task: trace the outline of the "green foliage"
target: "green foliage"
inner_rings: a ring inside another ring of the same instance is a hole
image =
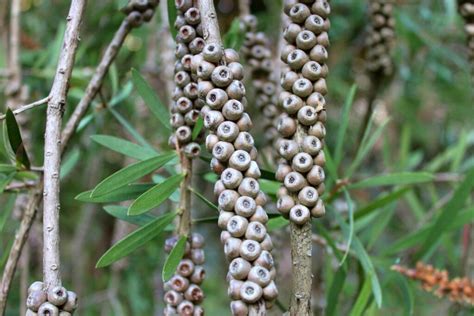
[[[144,147],[123,139],[117,137],[105,135],[92,135],[91,139],[99,144],[112,150],[132,158],[140,160],[146,160],[156,156],[158,154],[148,147]]]
[[[168,18],[169,29],[173,39],[175,39],[177,34],[177,30],[175,29],[174,25],[177,15],[177,9],[175,5],[175,0],[167,0],[167,4]]]
[[[162,278],[163,282],[168,281],[174,274],[179,263],[183,257],[185,252],[186,246],[187,236],[180,236],[180,237],[167,258],[163,267]]]
[[[227,48],[232,48],[238,51],[242,45],[245,37],[245,33],[244,31],[241,27],[239,18],[235,18],[232,22],[232,23],[229,30],[228,31],[223,37],[224,46]]]
[[[17,166],[19,167],[28,169],[30,166],[30,162],[24,146],[22,138],[20,132],[19,127],[16,121],[15,116],[11,110],[7,110],[3,132],[4,143],[10,145],[6,152],[10,153],[10,158],[12,162],[16,162]]]
[[[101,268],[109,265],[126,256],[161,234],[168,225],[172,223],[172,222],[177,213],[172,212],[162,215],[151,222],[139,228],[119,241],[108,250],[98,261],[96,265],[97,268]]]

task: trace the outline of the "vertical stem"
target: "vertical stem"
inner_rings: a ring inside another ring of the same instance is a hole
[[[11,0],[10,21],[9,43],[8,56],[8,63],[9,79],[7,89],[7,107],[13,109],[14,109],[21,104],[20,96],[21,92],[21,67],[19,59],[19,49],[20,27],[20,12],[21,0]]]
[[[29,272],[30,266],[30,258],[31,248],[29,243],[25,243],[25,248],[22,254],[20,264],[20,314],[25,316],[26,312],[26,308],[25,303],[27,299],[27,291],[29,284],[30,270]]]
[[[183,235],[188,236],[190,232],[191,226],[191,193],[189,189],[191,185],[192,177],[192,159],[185,156],[183,152],[180,153],[181,159],[181,164],[182,170],[185,174],[185,177],[181,183],[180,190],[179,215],[179,222],[177,231],[178,235]]]
[[[25,210],[13,243],[4,269],[2,279],[0,285],[0,316],[5,315],[6,303],[13,278],[22,249],[28,237],[28,235],[36,213],[36,208],[41,199],[40,189],[34,187],[28,196],[28,204]]]
[[[307,315],[312,315],[311,308],[311,290],[313,274],[312,273],[312,240],[311,223],[310,221],[303,225],[300,226],[290,222],[291,248],[293,276],[292,283],[292,295],[290,301],[290,315],[294,316]]]
[[[250,13],[250,0],[239,0],[239,15],[242,16],[249,15]]]
[[[44,240],[43,255],[43,276],[46,287],[61,285],[60,270],[59,242],[60,240],[59,232],[60,190],[60,178],[59,178],[61,158],[61,134],[62,116],[66,102],[67,92],[72,71],[77,47],[79,39],[79,30],[86,3],[86,0],[72,0],[70,10],[67,17],[67,26],[65,32],[64,39],[55,77],[50,94],[51,98],[48,104],[47,110],[44,151],[44,181],[43,202],[44,206],[43,217],[43,236]]]
[[[222,42],[218,23],[217,16],[213,2],[214,1],[208,0],[200,0],[199,3],[199,9],[201,13],[201,20],[203,31],[203,38],[207,44],[214,44],[222,46]]]
[[[160,59],[161,63],[160,67],[162,70],[160,74],[161,79],[165,82],[168,105],[172,103],[172,99],[174,87],[173,83],[174,81],[174,69],[173,67],[175,59],[174,52],[175,43],[173,39],[169,28],[168,17],[167,1],[162,1],[160,10],[162,27],[160,34],[160,41],[163,43],[160,46]]]

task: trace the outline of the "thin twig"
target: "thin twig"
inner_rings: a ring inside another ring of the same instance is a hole
[[[105,76],[107,73],[110,66],[115,59],[126,37],[132,28],[127,18],[125,18],[106,49],[104,54],[99,64],[96,69],[94,74],[86,89],[84,97],[82,98],[67,122],[63,130],[61,142],[62,144],[61,151],[64,151],[70,139],[74,133],[82,118],[88,109],[90,104],[97,94],[101,87]]]
[[[36,188],[31,190],[28,199],[28,204],[23,214],[21,222],[10,250],[9,256],[4,268],[1,285],[0,286],[0,315],[4,316],[5,312],[7,299],[13,278],[22,249],[28,237],[28,234],[34,219],[36,212],[36,208],[41,200],[41,189]]]
[[[17,115],[23,112],[41,105],[48,103],[50,99],[50,97],[49,96],[44,98],[26,105],[22,105],[16,108],[13,112],[14,115]],[[1,114],[0,116],[0,120],[2,120],[6,118],[6,116],[5,114]]]
[[[48,103],[46,121],[44,153],[44,178],[43,201],[44,206],[43,215],[43,237],[44,241],[43,254],[43,277],[46,288],[61,285],[59,244],[60,240],[59,229],[60,193],[60,177],[59,179],[61,160],[61,136],[62,116],[66,102],[68,87],[74,64],[75,56],[79,40],[79,31],[87,0],[72,0],[69,12],[67,18],[67,23],[63,43],[55,76],[50,94],[51,98]]]
[[[21,66],[19,58],[20,49],[19,45],[20,39],[20,18],[21,0],[11,0],[10,17],[9,41],[8,58],[9,80],[6,89],[7,101],[6,103],[8,108],[16,109],[21,102]]]
[[[250,0],[239,0],[239,15],[242,17],[250,14]]]
[[[171,104],[173,94],[174,86],[174,79],[173,77],[174,71],[173,67],[175,59],[174,53],[175,47],[175,43],[172,37],[169,27],[168,18],[167,1],[161,1],[160,8],[162,28],[160,32],[160,41],[163,43],[160,46],[160,64],[162,71],[160,71],[160,78],[164,81],[166,89],[167,100],[167,104]]]

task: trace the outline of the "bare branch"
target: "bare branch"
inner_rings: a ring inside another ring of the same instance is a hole
[[[239,0],[239,15],[242,16],[249,15],[250,13],[250,0]]]
[[[0,315],[5,315],[6,303],[9,291],[22,249],[28,237],[29,232],[35,216],[37,206],[41,200],[41,189],[38,190],[39,185],[37,188],[31,190],[28,199],[28,204],[24,212],[21,222],[10,251],[8,259],[5,265],[5,268],[3,272],[2,281],[0,287]]]
[[[107,73],[110,66],[117,56],[118,52],[124,41],[124,40],[132,28],[126,17],[124,19],[107,48],[99,64],[96,69],[94,74],[86,89],[84,97],[80,101],[63,129],[61,142],[62,144],[61,151],[64,151],[70,139],[74,133],[80,121],[88,109],[90,104],[97,94],[101,87],[105,76]]]
[[[66,102],[68,87],[75,59],[75,55],[79,40],[79,31],[87,0],[72,0],[70,9],[67,18],[67,24],[62,47],[53,84],[50,93],[51,98],[48,104],[46,122],[44,153],[44,179],[43,202],[44,206],[43,217],[43,236],[44,240],[43,255],[43,276],[46,287],[57,286],[61,285],[60,268],[59,243],[60,238],[59,233],[59,221],[60,201],[59,197],[60,187],[60,178],[59,178],[61,158],[61,134],[62,116]]]
[[[203,32],[203,38],[207,44],[214,44],[222,46],[222,42],[216,13],[213,2],[209,0],[203,0],[199,2],[199,9],[201,13],[201,21]]]
[[[50,97],[49,96],[44,98],[26,105],[22,105],[16,108],[13,112],[14,115],[17,115],[23,112],[36,107],[47,103],[50,99]],[[0,116],[0,120],[2,120],[6,118],[6,116],[7,115],[3,114],[1,115]]]

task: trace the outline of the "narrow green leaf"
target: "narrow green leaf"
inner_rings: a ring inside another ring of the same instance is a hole
[[[238,51],[242,45],[244,40],[245,34],[243,30],[240,26],[240,20],[239,18],[235,18],[232,22],[232,23],[228,31],[224,36],[223,38],[224,46],[228,48],[232,48]]]
[[[339,177],[338,176],[337,168],[327,147],[325,147],[324,150],[326,162],[326,168],[328,172],[328,176],[332,179],[331,180],[335,182]]]
[[[195,195],[202,201],[212,209],[218,211],[218,209],[217,205],[216,205],[210,201],[203,195],[196,190],[197,189],[190,188],[190,191]]]
[[[178,265],[182,258],[183,258],[186,246],[187,236],[181,236],[171,251],[164,264],[162,272],[162,276],[163,282],[168,281],[174,274]]]
[[[130,184],[132,185],[125,186],[111,192],[105,195],[97,197],[91,197],[92,190],[86,191],[79,194],[75,197],[75,199],[82,202],[97,203],[105,203],[120,202],[134,199],[136,198],[154,186],[156,184]]]
[[[0,164],[0,173],[10,173],[16,171],[17,171],[17,167],[15,165],[5,164]]]
[[[455,148],[456,148],[453,159],[452,158],[450,169],[453,172],[457,172],[462,162],[468,147],[468,143],[469,138],[467,132],[463,131],[460,136]]]
[[[366,277],[370,279],[371,283],[372,292],[378,307],[381,307],[382,303],[382,292],[379,280],[372,262],[362,243],[356,235],[353,236],[352,247],[355,252],[355,254],[362,266],[364,270]],[[333,213],[343,232],[347,240],[350,233],[350,228],[344,221],[341,215],[334,211]]]
[[[176,38],[177,32],[177,31],[174,25],[175,22],[177,17],[177,9],[175,4],[175,0],[167,0],[168,21],[170,32],[174,40]]]
[[[354,209],[353,202],[348,191],[344,188],[344,193],[346,201],[348,207],[349,221],[349,226],[348,239],[346,243],[347,245],[346,250],[339,264],[339,267],[343,265],[349,253],[351,247],[354,234]]]
[[[142,246],[162,233],[167,226],[171,224],[176,214],[175,212],[170,212],[158,217],[153,221],[139,228],[119,241],[108,250],[104,254],[97,262],[96,267],[99,268],[107,266],[126,256]]]
[[[339,122],[340,122],[339,126],[334,155],[334,162],[337,167],[342,159],[343,150],[345,138],[349,122],[350,115],[350,111],[352,107],[354,99],[357,89],[357,85],[353,84],[350,89],[346,97],[341,116]]]
[[[326,316],[332,316],[337,315],[336,312],[338,305],[338,299],[342,291],[347,274],[344,267],[340,267],[335,273],[327,294],[327,302]]]
[[[6,113],[6,127],[8,135],[9,142],[11,146],[12,151],[14,152],[16,161],[20,166],[24,166],[28,170],[30,167],[30,162],[24,146],[19,127],[16,120],[15,116],[9,108]]]
[[[260,189],[265,193],[275,196],[281,185],[281,183],[274,180],[273,181],[262,179],[260,179]]]
[[[409,316],[410,316],[414,315],[414,311],[415,301],[413,290],[409,283],[408,284],[407,278],[403,276],[398,273],[396,273],[395,275],[394,273],[395,279],[400,288],[400,291],[402,295],[402,299],[399,301],[403,302],[405,311],[404,315]]]
[[[350,178],[360,165],[364,159],[373,147],[381,135],[384,129],[390,120],[390,118],[388,118],[382,122],[380,126],[378,126],[376,130],[372,133],[371,128],[374,119],[374,115],[372,115],[366,130],[363,137],[361,144],[352,163],[349,168],[345,176],[345,177]]]
[[[121,87],[120,91],[112,97],[108,103],[108,107],[113,107],[117,105],[128,98],[133,90],[133,85],[131,81],[129,81],[122,87]]]
[[[352,184],[347,187],[350,189],[363,188],[384,186],[391,185],[401,185],[418,184],[423,183],[430,182],[434,180],[434,175],[426,172],[399,172],[401,173],[396,173],[380,175],[375,176],[360,181]]]
[[[370,214],[374,211],[379,209],[400,198],[409,191],[411,190],[411,187],[404,187],[393,191],[389,193],[383,193],[378,196],[367,205],[357,210],[354,215],[355,220],[360,219]]]
[[[137,215],[142,214],[158,206],[166,200],[179,186],[181,182],[184,178],[184,174],[179,174],[170,177],[163,182],[153,187],[144,193],[135,200],[130,206],[128,211],[128,215]]]
[[[132,158],[140,160],[144,160],[152,158],[157,156],[157,152],[146,147],[141,146],[124,139],[112,136],[106,135],[92,135],[91,139],[99,144],[112,150]]]
[[[153,150],[153,148],[127,120],[117,111],[115,109],[108,107],[110,108],[107,108],[109,111],[114,117],[128,132],[131,136],[143,146],[144,146]]]
[[[63,179],[67,177],[74,168],[79,161],[81,152],[80,152],[79,148],[74,148],[73,150],[68,153],[61,163],[60,175],[61,179]]]
[[[7,200],[2,206],[2,210],[0,213],[0,233],[4,231],[3,230],[7,221],[10,217],[14,208],[17,196],[16,194],[13,194],[9,195]]]
[[[371,291],[371,282],[369,278],[367,277],[364,282],[362,289],[360,292],[355,304],[354,305],[351,311],[350,316],[360,316],[364,314],[364,311],[367,304],[369,300]]]
[[[94,189],[91,194],[91,197],[98,197],[104,195],[133,182],[154,171],[160,168],[176,156],[175,152],[172,152],[132,164],[116,172],[99,183]]]
[[[145,214],[134,216],[129,216],[127,215],[128,207],[124,206],[116,205],[108,205],[103,207],[106,212],[112,216],[119,219],[133,224],[138,226],[142,226],[147,224],[156,219],[156,216],[151,215],[149,214]]]
[[[2,178],[0,178],[0,195],[4,191],[6,186],[13,180],[16,174],[16,172],[13,172],[13,173],[6,175],[2,175],[1,174]]]
[[[165,129],[163,131],[168,133],[172,130],[169,122],[169,112],[166,106],[164,106],[160,99],[146,81],[140,74],[136,69],[132,69],[132,80],[134,85],[137,89],[140,95],[143,99],[151,111],[160,122]]]
[[[267,230],[269,231],[273,231],[279,229],[288,225],[289,223],[289,221],[282,216],[278,216],[270,219],[269,220],[267,224]]]
[[[467,198],[472,194],[472,190],[474,186],[474,167],[465,175],[464,181],[460,183],[458,187],[456,188],[452,197],[446,205],[442,208],[439,216],[435,219],[433,227],[431,228],[427,238],[424,241],[419,251],[416,255],[416,260],[419,260],[423,258],[437,242],[441,237],[445,231],[447,226],[451,223],[463,206]]]
[[[192,134],[192,139],[193,141],[197,138],[201,131],[204,125],[204,121],[202,117],[203,116],[199,116],[199,117],[196,122],[193,129]]]

